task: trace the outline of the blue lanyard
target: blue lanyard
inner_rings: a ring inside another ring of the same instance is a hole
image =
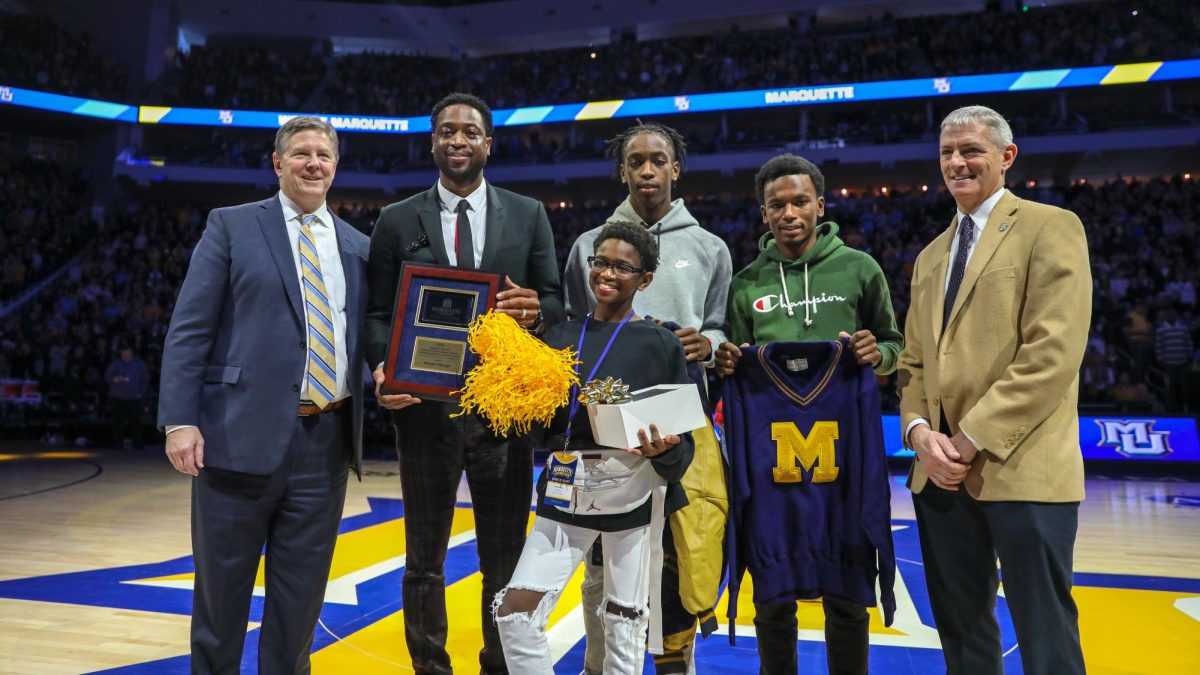
[[[606,357],[620,332],[635,313],[631,310],[619,323],[607,343],[588,377],[584,382],[594,379],[602,363]],[[578,393],[580,385],[572,385],[570,396],[570,405],[566,430],[564,436],[564,442],[563,453],[567,452],[569,445],[573,421],[579,407]],[[577,354],[582,355],[582,349],[587,327],[591,317],[591,313],[585,317],[577,346]],[[576,376],[580,373],[578,363],[575,367]]]

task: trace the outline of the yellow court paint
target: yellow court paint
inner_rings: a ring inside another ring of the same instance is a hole
[[[331,582],[344,576],[392,559],[405,553],[405,520],[396,519],[339,535],[329,577]],[[455,536],[474,528],[473,512],[468,508],[457,508],[452,521],[451,536]],[[140,582],[193,581],[195,577],[194,572],[136,580]],[[261,588],[265,586],[265,558],[260,558],[255,585]]]
[[[312,655],[312,672],[330,674],[353,673],[359,674],[411,672],[411,660],[404,637],[404,612],[401,610],[385,617],[365,628]],[[451,665],[455,672],[478,672],[478,653],[482,647],[482,621],[479,606],[482,589],[482,576],[476,573],[450,586],[446,591],[447,610],[449,619],[447,645],[451,655]]]
[[[402,609],[351,635],[341,636],[344,640],[312,654],[313,673],[337,673],[352,672],[359,674],[411,672],[411,662],[404,636],[404,613]],[[482,574],[475,573],[448,587],[445,593],[448,619],[447,647],[454,672],[473,672],[479,670],[478,654],[482,647],[482,618],[480,607],[482,588]],[[551,630],[581,603],[580,589],[583,573],[582,566],[572,577],[549,618],[547,629]],[[470,509],[455,509],[454,533],[470,528],[460,527],[460,522],[474,524]]]
[[[1072,594],[1079,608],[1081,640],[1088,672],[1093,674],[1168,673],[1200,673],[1200,622],[1174,606],[1177,600],[1200,597],[1193,593],[1076,586]]]
[[[405,553],[405,520],[399,519],[346,533],[339,536],[331,569],[330,580],[335,580],[347,574],[361,570],[396,557]],[[451,529],[451,538],[475,527],[473,512],[470,508],[455,508]]]

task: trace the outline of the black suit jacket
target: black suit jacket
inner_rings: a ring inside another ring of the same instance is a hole
[[[436,186],[383,209],[372,233],[368,265],[367,354],[372,369],[385,360],[401,264],[406,261],[449,265],[441,224],[439,194]],[[487,183],[487,219],[481,269],[507,275],[516,285],[537,290],[545,321],[550,324],[560,321],[565,315],[561,284],[551,227],[543,205],[535,200]],[[404,409],[401,413],[423,409],[427,415],[429,403]]]

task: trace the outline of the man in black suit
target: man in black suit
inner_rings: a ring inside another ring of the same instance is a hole
[[[497,308],[534,333],[563,317],[562,295],[550,223],[541,203],[486,183],[482,174],[492,142],[492,116],[486,103],[474,96],[454,92],[437,103],[431,112],[432,154],[440,173],[436,186],[383,209],[372,236],[368,266],[369,288],[367,321],[368,355],[377,383],[382,382],[393,306],[402,261],[444,264],[506,274],[508,287],[499,293]],[[455,405],[422,401],[412,396],[378,394],[379,403],[394,412],[406,522],[406,567],[403,580],[406,640],[416,673],[449,674],[452,668],[445,647],[447,632],[444,567],[458,485],[464,470],[471,491],[483,587],[482,608],[484,642],[480,658],[482,673],[507,673],[491,609],[494,595],[508,583],[523,548],[532,495],[532,451],[525,439],[499,439],[474,415],[450,419]]]

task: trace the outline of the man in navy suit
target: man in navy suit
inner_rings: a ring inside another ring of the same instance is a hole
[[[542,203],[489,184],[482,176],[492,142],[492,114],[485,102],[470,94],[452,93],[435,105],[431,113],[433,159],[440,172],[436,185],[382,210],[371,238],[367,327],[369,364],[375,368],[385,360],[401,264],[405,261],[442,264],[504,273],[508,287],[499,293],[497,307],[533,333],[561,319],[564,314],[560,279],[549,220]],[[495,437],[475,414],[449,419],[456,406],[417,399],[406,394],[379,395],[380,405],[394,410],[406,526],[406,564],[403,583],[406,640],[416,673],[450,675],[452,666],[445,648],[447,633],[444,566],[459,482],[464,472],[471,492],[483,590],[481,606],[484,646],[480,656],[482,673],[507,673],[491,606],[496,593],[509,582],[523,547],[532,499],[532,451],[525,439]],[[385,377],[381,367],[373,373],[378,383]]]
[[[196,572],[191,636],[193,673],[239,672],[252,593],[260,554],[266,545],[266,596],[259,639],[259,673],[307,672],[314,629],[320,613],[344,501],[349,467],[361,476],[364,342],[361,327],[366,305],[365,266],[369,239],[332,214],[325,201],[338,163],[337,135],[331,126],[315,117],[296,117],[277,130],[273,160],[281,191],[265,201],[212,210],[180,291],[164,346],[158,424],[167,431],[166,454],[177,471],[192,476],[192,536]]]

